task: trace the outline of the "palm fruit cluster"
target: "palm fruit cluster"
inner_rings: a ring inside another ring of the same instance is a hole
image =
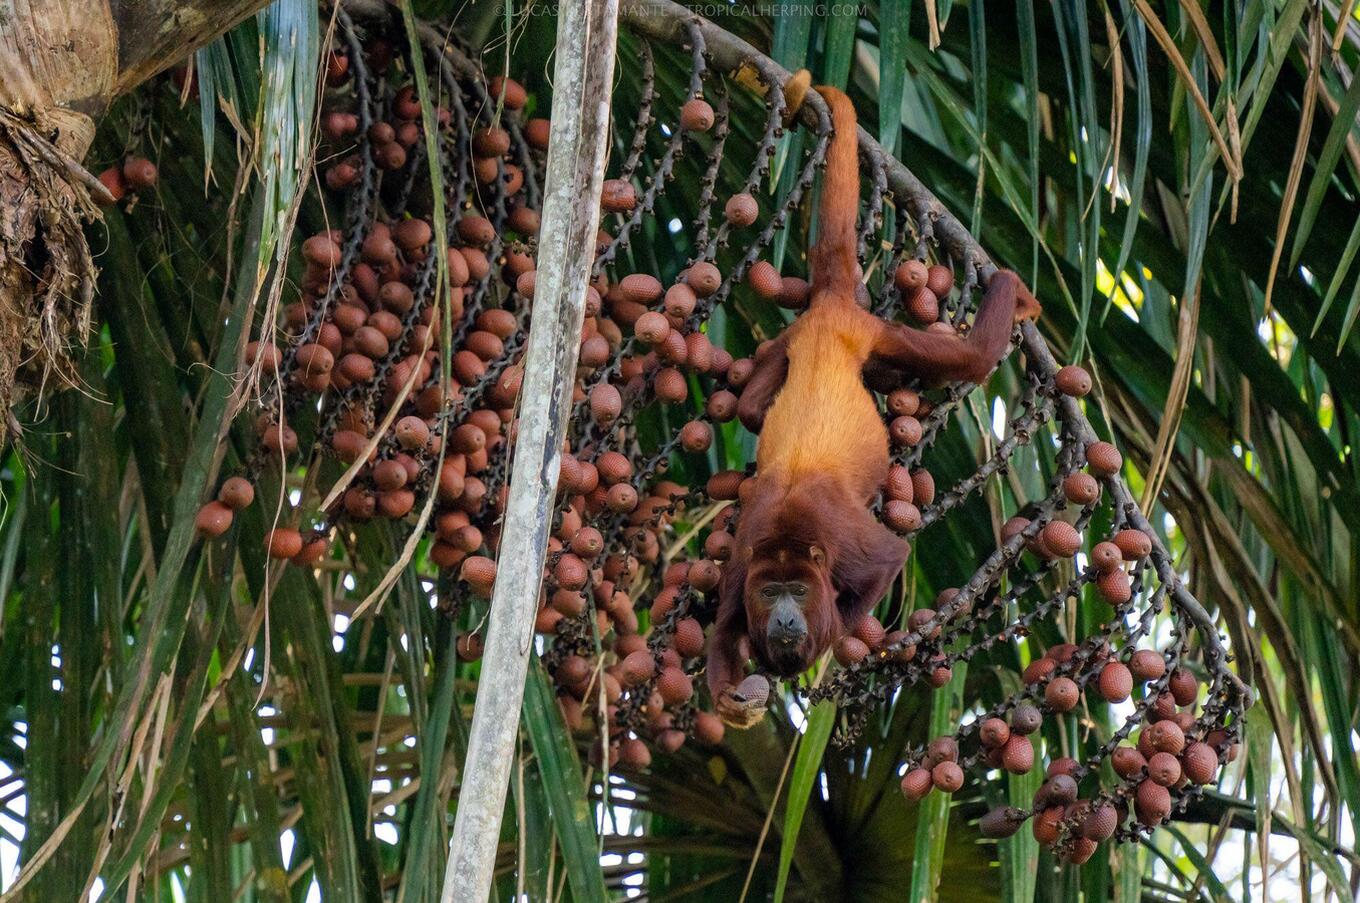
[[[906,751],[900,788],[909,801],[961,789],[969,772],[984,780],[1044,768],[1044,779],[1028,808],[1000,805],[978,823],[983,836],[1005,838],[1029,822],[1035,838],[1068,861],[1082,863],[1109,837],[1130,838],[1163,823],[1217,777],[1223,764],[1237,755],[1242,713],[1251,695],[1232,672],[1209,617],[1182,585],[1121,480],[1124,460],[1114,445],[1094,438],[1077,402],[1093,388],[1089,374],[1079,366],[1056,367],[1045,350],[1028,345],[1027,386],[1005,436],[979,470],[943,492],[909,498],[926,506],[905,524],[884,521],[909,536],[980,490],[986,477],[1038,434],[1059,443],[1048,494],[999,526],[999,546],[964,586],[946,589],[930,604],[905,613],[903,629],[887,632],[875,619],[837,647],[837,657],[847,668],[811,694],[814,699],[834,699],[848,717],[841,726],[841,742],[854,737],[871,707],[916,682],[938,688],[950,682],[955,667],[1010,641],[1038,637],[1039,624],[1057,621],[1073,605],[1099,612],[1099,625],[1074,641],[1054,642],[1022,669],[1019,689],[987,710],[974,711],[956,731]],[[1085,730],[1078,754],[1062,751],[1072,723],[1091,723],[1091,708],[1107,706],[1115,721],[1108,734]],[[895,466],[904,468],[885,490],[885,498],[906,497],[907,471],[920,459],[910,452]],[[1155,648],[1157,615],[1170,613],[1173,641],[1168,648]],[[913,448],[930,443],[939,431],[938,407],[930,412]],[[1111,527],[1106,535],[1089,535],[1099,513]],[[941,404],[957,404],[958,392],[950,389]],[[1192,653],[1191,632],[1197,630],[1202,648]],[[897,283],[910,289],[911,280],[899,275]]]
[[[439,574],[439,608],[450,617],[490,599],[523,369],[522,353],[534,291],[541,176],[549,135],[548,119],[528,113],[530,97],[514,78],[483,81],[457,47],[423,48],[432,76],[449,246],[436,245],[421,104],[403,35],[341,13],[337,44],[329,53],[321,135],[323,200],[338,226],[300,241],[298,293],[255,332],[244,360],[261,385],[252,424],[258,447],[243,472],[229,476],[198,514],[197,529],[206,542],[224,535],[261,484],[322,478],[285,507],[264,541],[268,557],[303,569],[351,559],[357,527],[375,520],[391,521],[421,545],[416,565]],[[610,229],[601,229],[582,333],[571,437],[563,448],[559,492],[536,627],[569,726],[591,726],[602,694],[611,726],[610,761],[642,767],[654,745],[673,750],[690,737],[719,742],[722,722],[697,707],[692,676],[703,660],[705,600],[717,584],[727,512],[712,521],[711,555],[664,556],[663,546],[674,541],[673,521],[706,492],[664,479],[672,455],[706,456],[716,425],[732,419],[743,367],[711,343],[702,327],[717,293],[731,290],[711,258],[699,258],[670,285],[613,261],[666,186],[667,177],[641,178],[641,146],[619,174],[605,184],[601,204]],[[702,379],[706,408],[685,419],[662,446],[643,451],[632,421],[643,408],[683,412],[694,402],[689,381]],[[697,93],[671,112],[676,133],[665,158],[674,166],[693,136],[720,129],[714,109]],[[720,233],[756,222],[739,198]],[[474,630],[457,642],[460,656],[477,659],[482,641]],[[714,479],[734,496],[741,473]],[[439,292],[440,253],[447,263],[447,292]]]
[[[264,541],[270,557],[304,569],[350,561],[361,524],[382,519],[405,531],[417,568],[435,579],[438,610],[451,619],[489,603],[495,572],[536,266],[541,176],[550,130],[536,97],[504,75],[486,82],[459,48],[438,36],[416,49],[391,25],[353,22],[343,10],[328,62],[323,130],[324,200],[337,226],[301,241],[299,290],[272,321],[259,323],[246,357],[261,386],[252,424],[259,447],[242,472],[228,477],[198,516],[205,542],[224,534],[261,482],[302,484]],[[788,127],[777,69],[765,57],[747,58],[755,76],[710,70],[705,41],[713,26],[693,20],[667,59],[690,61],[684,88],[659,86],[650,43],[637,37],[623,61],[633,123],[615,123],[627,152],[610,163],[547,559],[535,628],[567,725],[592,740],[597,764],[645,769],[655,751],[723,740],[723,726],[699,687],[723,563],[731,556],[745,470],[722,470],[714,446],[751,441],[733,420],[754,361],[719,342],[718,319],[760,310],[784,323],[809,299],[803,264],[772,249],[809,197],[831,133],[827,109],[813,94],[800,114],[811,139],[771,195],[771,165]],[[1006,431],[975,471],[939,490],[925,459],[974,387],[960,383],[928,390],[886,373],[868,373],[892,441],[894,462],[874,510],[891,529],[914,540],[1004,472],[1018,450],[1041,438],[1057,449],[1048,491],[1000,527],[997,547],[965,584],[910,607],[896,594],[833,647],[840,669],[813,690],[789,687],[842,709],[837,742],[852,743],[871,713],[909,687],[945,687],[958,664],[1030,637],[1072,605],[1099,606],[1099,627],[1050,646],[1025,667],[1020,688],[990,710],[970,713],[956,733],[904,751],[902,789],[910,799],[1042,766],[1048,776],[1029,808],[998,808],[981,821],[983,833],[1003,837],[1029,821],[1040,841],[1079,861],[1103,838],[1130,836],[1171,816],[1234,755],[1248,692],[1231,672],[1211,619],[1184,587],[1123,483],[1120,452],[1094,435],[1080,404],[1092,381],[1080,367],[1060,368],[1031,326],[1016,336],[1025,361]],[[912,176],[867,142],[860,247],[874,312],[936,332],[967,334],[974,296],[988,273],[985,254]],[[425,54],[445,201],[447,247],[437,246],[420,93],[410,76],[412,52]],[[1055,755],[1049,739],[1078,709],[1108,702],[1124,721],[1107,736],[1086,733],[1079,755]],[[690,259],[677,274],[651,272],[648,242],[683,240]],[[764,124],[733,130],[732,104],[751,106],[752,87],[763,89]],[[699,198],[670,198],[666,188],[682,165],[699,174]],[[480,657],[479,620],[465,618],[458,654]],[[1163,612],[1175,626],[1169,645],[1152,628]]]

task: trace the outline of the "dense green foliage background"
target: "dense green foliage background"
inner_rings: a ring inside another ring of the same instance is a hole
[[[687,748],[641,775],[613,776],[598,814],[604,857],[572,831],[562,805],[602,791],[597,773],[584,782],[540,673],[531,674],[524,743],[503,835],[501,898],[559,899],[598,884],[651,900],[736,900],[751,873],[750,899],[766,899],[788,873],[786,899],[1251,899],[1354,894],[1360,805],[1356,744],[1360,626],[1355,564],[1360,521],[1354,436],[1360,425],[1360,266],[1359,25],[1352,2],[1290,0],[1041,2],[886,0],[860,8],[743,8],[717,20],[788,66],[848,87],[865,123],[1046,301],[1041,328],[1063,358],[1087,364],[1098,382],[1088,413],[1125,451],[1134,488],[1155,487],[1156,521],[1196,596],[1217,613],[1241,669],[1259,689],[1244,753],[1188,823],[1074,869],[1059,869],[1023,834],[999,847],[977,843],[967,821],[1007,788],[970,785],[948,805],[907,806],[896,791],[899,750],[968,705],[999,698],[1029,655],[1023,645],[991,658],[939,694],[904,693],[855,748],[825,748],[827,718],[790,709],[714,752]],[[218,427],[231,400],[234,339],[274,253],[274,218],[303,186],[316,60],[280,38],[292,26],[320,43],[329,19],[302,0],[283,0],[197,57],[204,105],[184,104],[167,79],[147,85],[105,122],[90,165],[96,171],[133,145],[160,163],[159,189],[89,230],[99,260],[101,330],[81,370],[85,388],[20,412],[27,436],[4,453],[0,562],[0,887],[52,837],[65,837],[21,898],[72,901],[92,882],[138,900],[429,899],[436,894],[477,668],[450,655],[455,630],[433,618],[420,571],[409,570],[380,616],[349,624],[342,614],[382,576],[401,539],[382,526],[366,527],[345,571],[288,572],[264,599],[260,509],[240,527],[239,557],[189,547],[193,512],[218,463]],[[428,0],[416,10],[480,45],[488,73],[511,69],[545,111],[553,21],[539,10]],[[901,591],[912,601],[954,584],[993,546],[993,525],[1014,512],[1044,464],[1030,457],[982,501],[920,541]],[[1015,376],[1003,369],[929,459],[943,473],[968,471]],[[711,328],[737,354],[779,326],[776,313],[740,296]],[[684,237],[652,236],[649,267],[668,278],[685,263]],[[701,163],[687,161],[665,212],[688,223]],[[627,124],[637,53],[625,35],[615,114]],[[786,232],[786,272],[799,270],[807,217]],[[713,466],[745,463],[750,441],[732,432]],[[313,191],[300,208],[299,236],[326,222]],[[659,81],[672,98],[684,87],[663,54]],[[229,468],[247,447],[234,431],[222,448]]]

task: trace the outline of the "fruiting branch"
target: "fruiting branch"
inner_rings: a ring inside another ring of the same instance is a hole
[[[250,353],[269,377],[254,468],[338,458],[350,468],[319,506],[305,497],[268,541],[270,554],[302,568],[344,554],[358,524],[380,517],[406,527],[408,549],[430,531],[426,550],[442,615],[469,629],[456,643],[461,658],[485,658],[482,683],[505,695],[476,709],[503,717],[517,698],[530,615],[567,725],[592,737],[592,755],[601,767],[646,768],[654,750],[721,741],[724,729],[702,687],[719,635],[715,592],[732,558],[751,466],[676,483],[669,467],[685,455],[688,473],[704,475],[717,430],[755,429],[773,397],[759,393],[756,359],[735,359],[707,331],[714,310],[730,301],[803,310],[810,297],[795,254],[781,274],[766,253],[812,189],[832,135],[827,106],[811,93],[792,126],[810,128],[809,152],[788,162],[792,185],[764,203],[770,162],[786,129],[781,70],[746,44],[662,0],[625,11],[640,36],[677,43],[689,57],[688,81],[669,95],[654,82],[650,51],[631,61],[644,96],[625,156],[599,193],[605,228],[574,218],[584,296],[571,318],[544,298],[559,298],[564,227],[549,226],[539,208],[543,153],[558,136],[546,119],[524,119],[525,90],[509,79],[484,84],[457,46],[427,28],[418,47],[407,47],[383,7],[360,0],[345,4],[324,119],[328,195],[346,210],[342,229],[309,237],[299,299],[285,310],[282,348],[266,323]],[[1080,367],[1058,367],[1038,333],[1026,323],[1012,335],[1022,381],[1003,435],[982,464],[937,490],[933,450],[976,385],[922,386],[889,367],[864,372],[894,449],[873,513],[904,538],[968,514],[980,490],[1015,464],[1020,449],[1052,443],[1053,471],[963,583],[910,612],[898,594],[834,638],[839,669],[812,693],[842,708],[837,743],[851,743],[878,707],[901,691],[943,686],[955,664],[1021,640],[1042,655],[1022,674],[1023,686],[953,735],[904,752],[907,796],[948,791],[997,767],[1021,772],[1048,758],[1049,781],[1030,809],[994,812],[983,829],[1010,832],[1029,819],[1040,838],[1074,861],[1089,855],[1096,841],[1148,829],[1188,803],[1236,747],[1248,693],[1231,671],[1212,620],[1190,595],[1124,487],[1120,452],[1096,437],[1081,408],[1092,381]],[[876,309],[895,329],[968,336],[995,268],[973,238],[908,171],[861,134],[864,194],[855,242],[887,267]],[[440,81],[439,144],[450,247],[433,247],[411,70],[392,63],[401,54],[424,53]],[[677,160],[700,154],[688,266],[667,286],[629,245],[661,231]],[[1087,693],[1097,704],[1134,699],[1133,714],[1107,739],[1085,738],[1071,760],[1045,754],[1032,739],[1047,720],[1066,717]],[[758,719],[778,686],[737,643],[717,664],[734,679],[723,713],[735,724]],[[449,365],[432,348],[444,325],[431,317],[434,262],[446,254],[453,291]],[[1077,605],[1097,606],[1092,629],[1040,650],[1035,631],[1061,631],[1061,615]],[[242,496],[225,485],[199,521],[205,538],[227,529]],[[546,369],[532,351],[546,317],[576,356]],[[743,147],[728,119],[762,92],[766,126]],[[477,779],[478,811],[498,814],[503,782]],[[527,480],[538,488],[533,511],[518,511],[511,486]],[[543,418],[569,418],[569,429],[543,445]],[[1175,629],[1165,649],[1150,648],[1159,617]],[[1101,787],[1096,765],[1120,762],[1119,781]],[[1112,524],[1109,537],[1087,536],[1097,522]],[[1165,784],[1179,768],[1191,781]],[[489,607],[490,635],[477,627]],[[1086,798],[1067,797],[1081,779]],[[669,422],[658,437],[642,427]]]

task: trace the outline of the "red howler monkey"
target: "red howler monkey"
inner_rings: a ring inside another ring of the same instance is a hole
[[[856,303],[863,289],[857,254],[856,221],[860,199],[856,116],[850,100],[839,89],[818,87],[830,108],[834,134],[828,150],[818,221],[820,236],[810,252],[811,302],[808,310],[756,355],[755,368],[740,397],[739,417],[759,437],[756,476],[744,484],[732,558],[723,567],[715,630],[707,662],[707,681],[720,717],[737,728],[751,725],[764,714],[738,688],[751,653],[766,671],[785,678],[800,674],[877,603],[901,570],[909,545],[876,520],[868,507],[888,475],[888,431],[861,374],[866,365],[883,366],[931,382],[983,380],[1003,357],[1015,320],[1037,315],[1039,306],[1012,271],[993,275],[967,338],[919,331],[879,319]],[[801,101],[806,81],[796,76],[786,91],[794,109]]]

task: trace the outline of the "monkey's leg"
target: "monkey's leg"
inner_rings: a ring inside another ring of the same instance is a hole
[[[753,433],[760,433],[765,416],[778,392],[783,386],[787,376],[789,365],[787,350],[790,332],[786,330],[761,351],[757,353],[753,372],[741,392],[738,405],[738,417],[744,426]]]
[[[871,352],[871,359],[898,368],[909,376],[933,383],[961,380],[981,383],[1001,359],[1009,343],[1012,328],[1017,318],[1037,315],[1038,304],[1011,270],[996,272],[990,281],[971,330],[966,338],[918,330],[896,324],[884,324]]]
[[[863,381],[866,387],[878,393],[886,395],[907,384],[910,380],[897,368],[889,364],[882,358],[870,357],[866,362],[862,370]]]

